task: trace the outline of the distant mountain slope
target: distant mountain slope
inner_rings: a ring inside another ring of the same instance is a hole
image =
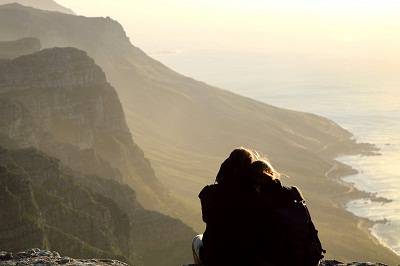
[[[39,51],[41,49],[41,45],[39,40],[35,38],[23,38],[25,39],[21,39],[13,41],[0,41],[0,59],[10,59],[18,57],[24,55]]]
[[[315,115],[276,108],[208,85],[180,75],[148,56],[141,50],[133,46],[119,23],[109,18],[89,18],[42,11],[13,5],[0,6],[0,40],[11,40],[28,36],[34,36],[40,39],[44,47],[65,46],[77,47],[88,52],[105,71],[111,83],[116,87],[124,108],[128,123],[138,144],[145,150],[155,168],[157,174],[173,193],[185,201],[196,213],[187,218],[187,212],[180,215],[188,222],[200,229],[201,223],[197,194],[205,183],[212,182],[219,164],[231,149],[239,145],[244,145],[258,149],[268,155],[276,167],[292,177],[290,183],[299,185],[304,191],[320,231],[324,246],[329,250],[329,256],[342,260],[380,260],[393,264],[398,261],[398,257],[375,241],[360,220],[344,210],[341,205],[345,198],[353,197],[348,188],[325,176],[332,169],[336,169],[336,173],[343,173],[349,170],[339,164],[336,168],[333,159],[338,154],[364,151],[372,148],[367,145],[356,145],[351,134],[331,121]]]
[[[32,7],[43,10],[54,11],[55,11],[68,14],[76,14],[70,9],[62,6],[55,1],[53,0],[0,0],[0,5],[8,4],[13,3],[18,3],[25,6]]]
[[[68,256],[79,256],[85,258],[114,258],[128,262],[133,265],[154,265],[155,260],[162,260],[164,265],[180,265],[189,260],[191,255],[189,242],[194,232],[178,220],[143,209],[136,199],[135,194],[129,187],[114,181],[91,176],[79,176],[63,166],[59,161],[33,149],[8,150],[0,147],[0,200],[2,204],[0,211],[0,250],[20,251],[29,247],[52,248],[56,249]],[[113,197],[119,194],[125,195],[123,202]],[[149,230],[149,226],[158,230]]]

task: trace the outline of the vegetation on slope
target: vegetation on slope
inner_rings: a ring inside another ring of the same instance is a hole
[[[115,181],[92,176],[81,176],[64,167],[59,161],[33,149],[8,150],[0,147],[0,199],[3,206],[0,211],[0,250],[18,251],[32,247],[49,248],[58,250],[66,255],[87,258],[113,258],[129,262],[135,265],[153,265],[155,260],[162,260],[164,265],[178,265],[190,260],[190,239],[194,232],[177,220],[157,213],[145,210],[137,201],[132,189]],[[113,195],[124,195],[130,202],[114,199]]]

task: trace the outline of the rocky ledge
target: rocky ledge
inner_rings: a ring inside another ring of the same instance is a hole
[[[128,266],[128,264],[114,260],[106,259],[75,259],[68,257],[62,256],[57,252],[42,250],[35,248],[29,250],[13,254],[13,253],[1,251],[0,254],[0,266],[41,266],[65,265],[70,266],[93,266],[97,265],[102,266]]]
[[[57,252],[45,250],[41,250],[37,248],[34,248],[29,250],[13,254],[14,253],[1,251],[0,254],[0,266],[32,266],[56,266],[54,265],[78,266],[130,266],[127,264],[119,261],[108,259],[74,259],[66,256],[62,256]],[[343,263],[338,261],[330,260],[321,262],[320,266],[386,266],[388,265],[377,263],[368,263],[370,262],[363,263],[357,262],[347,263]],[[189,264],[183,266],[197,266],[194,264]]]

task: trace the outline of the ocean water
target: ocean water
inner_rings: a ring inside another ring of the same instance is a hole
[[[275,55],[264,53],[245,53],[210,51],[193,51],[156,54],[151,55],[179,72],[222,88],[277,106],[319,114],[331,119],[352,132],[359,141],[373,143],[380,149],[381,156],[348,156],[337,158],[358,170],[359,174],[343,177],[344,181],[352,183],[358,189],[374,193],[378,196],[390,200],[390,202],[378,202],[367,199],[360,199],[349,202],[346,207],[354,214],[378,222],[370,231],[377,239],[400,255],[400,79],[392,74],[382,72],[382,61],[379,65],[369,60],[354,60],[344,57],[340,58],[333,56]]]

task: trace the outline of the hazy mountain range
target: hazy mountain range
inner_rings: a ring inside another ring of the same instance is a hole
[[[8,4],[17,2],[18,3],[26,6],[33,7],[44,10],[55,11],[70,14],[76,14],[70,9],[62,6],[56,2],[52,0],[0,0],[0,5]]]
[[[24,55],[30,54],[34,52],[40,51],[41,47],[40,41],[38,39],[34,38],[25,38],[20,40],[12,41],[6,41],[0,42],[0,58],[3,59],[11,59]]]
[[[390,251],[372,239],[364,222],[344,210],[341,205],[346,199],[357,196],[357,192],[348,193],[349,188],[338,183],[333,177],[350,170],[333,160],[339,154],[371,152],[372,146],[365,144],[357,144],[350,133],[331,121],[319,116],[278,108],[234,94],[178,74],[150,57],[132,44],[119,23],[109,18],[90,18],[35,9],[16,4],[0,6],[0,41],[11,41],[23,38],[38,38],[43,48],[62,47],[75,47],[88,53],[71,48],[46,50],[11,60],[2,60],[0,67],[0,99],[5,99],[4,107],[9,105],[10,115],[0,118],[4,121],[0,127],[4,136],[12,139],[24,147],[35,147],[49,155],[60,159],[62,163],[80,173],[109,178],[128,184],[137,192],[139,202],[148,208],[176,216],[201,231],[200,210],[197,195],[202,186],[213,180],[220,162],[235,146],[243,145],[255,148],[266,154],[279,170],[292,177],[288,182],[298,185],[303,189],[329,255],[342,260],[356,259],[395,262],[399,259]],[[193,233],[182,225],[176,227],[188,234]],[[35,6],[36,2],[32,0],[26,5]],[[119,249],[116,253],[126,254]],[[121,107],[115,91],[122,103]]]
[[[85,174],[94,174],[128,183],[135,187],[148,204],[159,200],[152,199],[157,193],[164,194],[162,186],[158,181],[150,164],[144,157],[143,151],[133,142],[131,133],[127,126],[121,104],[113,87],[107,82],[105,74],[85,52],[72,48],[54,48],[45,50],[29,55],[19,57],[13,60],[5,60],[1,62],[0,93],[3,99],[11,100],[21,105],[27,115],[23,112],[17,113],[22,117],[9,116],[3,111],[5,121],[3,131],[10,138],[19,143],[23,143],[22,147],[36,147],[50,155],[60,159],[71,168]],[[21,119],[26,119],[29,114],[31,119],[21,123]]]
[[[165,253],[172,254],[165,261],[165,265],[181,264],[190,259],[190,248],[187,244],[195,233],[180,221],[156,212],[145,210],[138,201],[132,187],[136,188],[150,202],[169,199],[159,195],[165,192],[139,147],[133,143],[116,91],[108,84],[103,72],[85,52],[72,48],[51,48],[10,60],[0,60],[0,184],[2,208],[0,212],[0,249],[17,251],[29,247],[37,246],[56,249],[71,255],[87,257],[113,257],[138,265],[151,265]],[[122,184],[129,183],[131,187]]]

